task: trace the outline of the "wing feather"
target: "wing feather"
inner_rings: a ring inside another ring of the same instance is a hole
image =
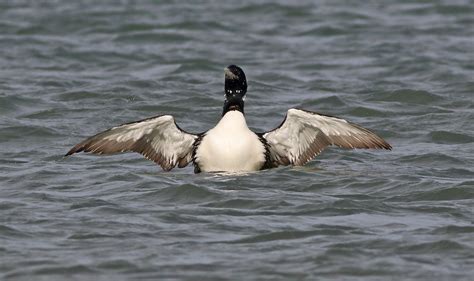
[[[289,109],[283,123],[277,128],[263,135],[270,147],[270,155],[274,165],[303,165],[315,157],[326,147],[330,145],[353,149],[356,148],[366,148],[391,149],[391,146],[386,141],[369,130],[358,125],[336,117],[318,114],[318,113],[296,109]]]
[[[180,168],[185,167],[192,159],[192,152],[194,142],[198,136],[184,131],[177,126],[173,117],[169,115],[162,115],[118,126],[97,134],[79,143],[67,152],[65,156],[83,151],[98,154],[108,154],[132,151],[142,154],[146,158],[158,164],[166,171],[170,170],[178,164]]]

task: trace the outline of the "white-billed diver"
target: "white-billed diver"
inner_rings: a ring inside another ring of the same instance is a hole
[[[88,138],[73,147],[65,156],[83,151],[98,154],[108,154],[131,151],[140,153],[146,158],[160,165],[166,172],[177,166],[182,168],[193,162],[195,172],[242,172],[255,171],[285,165],[302,166],[320,153],[325,147],[333,145],[345,148],[363,148],[392,149],[389,143],[369,130],[340,118],[294,108],[289,109],[285,118],[281,125],[270,131],[258,134],[248,128],[244,114],[244,100],[247,90],[246,76],[240,67],[233,64],[225,68],[225,98],[222,117],[215,127],[203,133],[197,134],[189,133],[178,127],[172,115],[161,115],[117,126]]]

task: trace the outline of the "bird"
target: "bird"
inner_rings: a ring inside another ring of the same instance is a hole
[[[244,102],[247,92],[247,80],[244,72],[238,65],[229,65],[224,70],[225,86],[224,84],[225,98],[221,119],[214,127],[202,133],[190,133],[180,128],[172,115],[160,115],[137,121],[123,124],[106,130],[88,138],[72,147],[64,156],[68,156],[82,151],[97,154],[111,154],[123,152],[136,152],[161,166],[164,171],[169,171],[175,167],[183,168],[192,162],[195,173],[206,172],[253,172],[285,165],[302,166],[314,158],[330,145],[350,149],[392,149],[391,145],[373,132],[359,125],[338,117],[296,108],[290,108],[281,124],[273,130],[261,133],[252,131],[247,125],[244,113]]]

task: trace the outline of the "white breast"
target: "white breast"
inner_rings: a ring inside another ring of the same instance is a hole
[[[265,162],[265,150],[264,146],[256,134],[248,128],[243,114],[238,111],[230,111],[225,114],[217,125],[206,133],[196,151],[196,161],[202,172],[229,172],[252,171],[260,170]]]

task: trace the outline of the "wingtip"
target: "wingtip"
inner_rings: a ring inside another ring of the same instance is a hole
[[[386,140],[379,136],[377,136],[380,140],[380,147],[378,148],[388,150],[392,150],[392,147]]]
[[[83,143],[79,144],[70,149],[64,156],[65,157],[69,156],[75,153],[80,152],[84,150],[84,146],[81,144]]]
[[[377,148],[382,149],[388,150],[392,150],[392,146],[387,142],[383,139],[380,140],[382,140],[381,144],[380,142]]]
[[[76,151],[73,149],[69,150],[64,156],[65,157],[69,156],[75,153]]]

